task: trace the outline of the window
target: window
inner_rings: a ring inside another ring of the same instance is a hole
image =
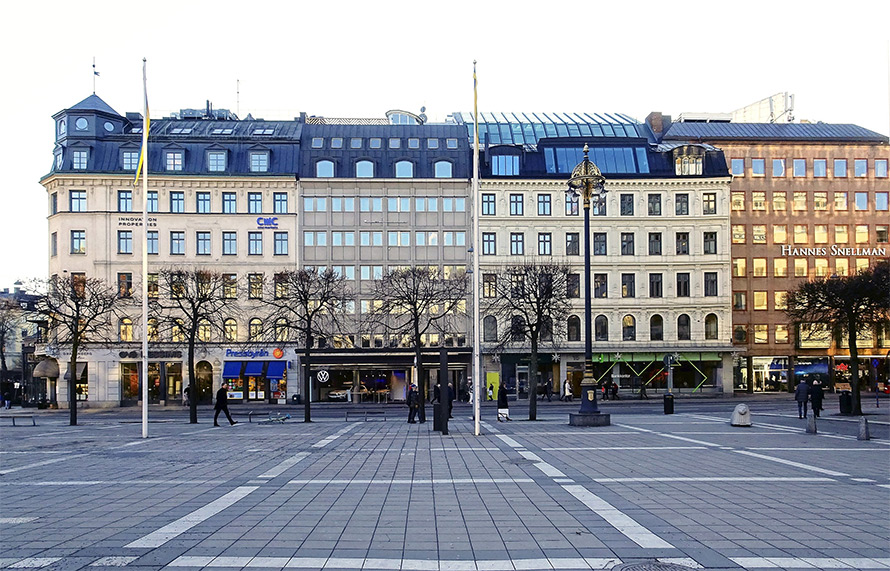
[[[248,299],[262,299],[263,283],[263,274],[253,273],[248,275]]]
[[[847,159],[834,159],[833,163],[834,167],[834,174],[833,172],[835,178],[846,178],[847,174]]]
[[[157,213],[159,210],[158,191],[148,191],[147,198],[147,212],[152,213]]]
[[[868,211],[868,192],[854,192],[854,209],[857,211]]]
[[[775,343],[788,343],[789,341],[788,324],[777,324],[775,330]]]
[[[179,231],[170,231],[170,255],[185,255],[185,232]]]
[[[149,230],[147,234],[147,238],[148,248],[146,251],[149,255],[157,255],[159,249],[158,244],[158,230]]]
[[[746,229],[745,225],[732,225],[731,229],[732,233],[732,244],[746,244]]]
[[[817,244],[828,244],[828,225],[822,225],[818,224],[814,226],[814,242]]]
[[[741,192],[731,192],[731,211],[745,211],[745,193]]]
[[[509,198],[510,210],[510,216],[521,216],[524,214],[523,203],[523,195],[519,194],[510,194]]]
[[[552,237],[551,233],[538,233],[538,255],[552,255]]]
[[[651,341],[663,341],[663,318],[659,315],[653,315],[650,319],[650,333],[649,333]]]
[[[716,193],[703,193],[703,214],[708,215],[717,214],[717,202]]]
[[[776,224],[772,226],[773,230],[773,244],[783,244],[787,243],[787,225],[781,224]]]
[[[874,162],[875,174],[873,175],[877,178],[888,178],[888,159],[875,159]]]
[[[875,192],[875,211],[888,211],[888,192]]]
[[[133,242],[133,236],[132,231],[126,230],[118,231],[117,236],[118,234],[118,254],[132,254]]]
[[[122,318],[119,322],[119,340],[123,342],[134,341],[133,323],[131,319],[127,318]]]
[[[766,192],[752,192],[752,210],[757,211],[762,211],[766,210]]]
[[[630,315],[626,315],[622,320],[622,339],[625,341],[635,341],[635,318]]]
[[[579,255],[580,250],[579,239],[579,233],[566,233],[566,255]]]
[[[595,232],[593,236],[593,255],[600,255],[604,256],[607,255],[607,233]]]
[[[743,177],[745,173],[745,162],[743,158],[731,158],[731,174],[735,177]]]
[[[849,275],[849,258],[836,258],[835,263],[835,272],[840,276],[844,276]]]
[[[663,279],[661,273],[650,273],[649,276],[649,298],[659,298],[663,297]]]
[[[794,263],[794,277],[807,277],[808,273],[808,266],[806,258],[795,258]]]
[[[703,232],[703,254],[717,254],[717,232]],[[765,226],[762,232],[765,238]]]
[[[594,329],[595,339],[597,341],[608,341],[609,337],[608,326],[608,320],[606,316],[602,315],[598,315],[595,319]]]
[[[752,225],[752,243],[757,244],[767,244],[766,225]]]
[[[524,233],[511,233],[510,236],[511,251],[511,255],[524,255]]]
[[[355,212],[354,203],[354,198],[350,197],[342,198],[344,197],[331,197],[332,208],[332,212]]]
[[[224,231],[222,234],[222,251],[223,255],[237,255],[237,233],[232,231]]]
[[[746,258],[732,258],[732,277],[746,277]]]
[[[454,231],[456,232],[447,231],[443,233],[443,244],[446,246],[464,246],[466,243],[466,233],[463,231]],[[401,232],[400,234],[403,245],[409,245],[406,241],[406,237],[411,234],[407,232]]]
[[[828,211],[828,197],[827,192],[813,192],[814,208],[815,211]]]
[[[662,234],[659,232],[650,232],[648,235],[648,255],[662,255]]]
[[[519,169],[519,156],[515,155],[500,155],[491,157],[491,174],[495,176],[516,176],[520,174]]]
[[[825,277],[829,275],[829,267],[828,260],[824,258],[817,258],[814,260],[815,274],[816,277]]]
[[[343,138],[341,137],[332,137],[330,140],[330,147],[333,149],[339,149],[343,148]]]
[[[854,159],[854,177],[867,177],[868,164],[867,159]]]
[[[676,247],[676,255],[689,255],[689,232],[677,232],[675,237]]]
[[[50,214],[53,215],[58,213],[58,193],[52,193],[50,196]]]
[[[388,246],[410,246],[410,232],[389,231],[388,234]],[[445,245],[454,245],[454,239],[451,232],[445,232],[444,241]]]
[[[769,292],[763,291],[753,291],[753,306],[754,310],[759,311],[766,310],[768,309],[767,294]]]
[[[634,255],[634,233],[621,233],[621,255]]]
[[[580,196],[575,194],[566,194],[565,211],[565,216],[578,216],[580,212]],[[600,195],[597,199],[603,199]],[[600,200],[596,201],[600,203]]]
[[[746,310],[746,292],[733,292],[733,310]]]
[[[792,177],[806,177],[806,159],[793,159]]]
[[[320,160],[316,162],[316,178],[331,178],[335,176],[335,166],[333,161],[327,160]]]
[[[320,137],[314,137],[311,141],[311,148],[315,149],[320,148],[324,147],[323,146],[324,139]]]
[[[481,199],[481,214],[485,216],[494,216],[496,213],[496,209],[495,194],[483,193]]]
[[[823,178],[827,176],[827,159],[813,159],[813,173],[814,177],[819,178]]]
[[[140,153],[137,151],[122,151],[122,166],[123,170],[130,170],[135,171],[138,166],[138,164]]]
[[[483,340],[486,342],[497,342],[497,321],[495,317],[490,315],[483,318]]]
[[[774,277],[787,277],[788,273],[787,260],[786,258],[774,258],[774,271],[773,273]]]
[[[537,211],[539,216],[551,216],[551,194],[539,194],[537,198]]]
[[[117,206],[118,212],[132,212],[132,191],[126,190],[118,191],[118,197]]]
[[[237,212],[236,201],[236,193],[232,192],[222,192],[222,212],[226,214],[233,214]]]
[[[395,163],[395,178],[412,178],[414,175],[414,164],[409,161],[399,161]]]
[[[165,154],[165,166],[167,171],[182,171],[183,167],[184,151],[167,151]]]
[[[683,272],[681,273],[677,273],[676,278],[677,284],[677,288],[676,297],[690,297],[690,274]]]
[[[363,160],[355,163],[355,177],[360,178],[374,178],[374,163],[371,161]]]
[[[351,231],[348,232],[334,231],[332,233],[332,246],[355,246],[355,233]],[[419,242],[418,240],[418,245],[424,245]],[[422,234],[422,232],[418,232],[418,234]]]
[[[713,297],[718,296],[718,272],[704,272],[704,295],[707,297]]]
[[[648,216],[661,216],[662,212],[661,203],[661,194],[648,194]]]
[[[620,210],[620,216],[634,216],[634,198],[632,194],[621,194],[619,198]]]
[[[170,213],[185,213],[184,192],[178,191],[170,191]]]
[[[211,212],[211,197],[209,192],[196,192],[196,212],[198,213],[207,214]]]
[[[87,210],[86,205],[86,191],[70,191],[69,196],[69,211],[74,212],[84,212]]]
[[[708,314],[705,319],[705,339],[710,340],[714,340],[718,339],[718,317],[714,314]]]
[[[455,138],[447,138],[446,141],[446,148],[449,149],[457,149],[458,147],[458,140]]]
[[[859,244],[868,243],[869,241],[869,236],[868,225],[855,225],[855,243]]]
[[[273,238],[274,251],[274,255],[288,255],[288,232],[275,232]]]
[[[255,214],[260,214],[263,212],[262,199],[262,194],[258,192],[248,192],[248,213]]]
[[[262,255],[262,249],[263,243],[262,236],[262,232],[248,232],[248,255]]]
[[[211,233],[206,231],[198,231],[196,234],[196,255],[210,255],[211,251]]]
[[[677,320],[677,336],[678,340],[691,340],[691,331],[690,320],[689,316],[685,314],[681,314]]]
[[[391,149],[399,149],[401,146],[401,140],[398,138],[389,138],[388,141],[388,147]]]
[[[261,341],[263,336],[263,324],[261,319],[257,318],[252,318],[249,322],[248,341]]]
[[[773,211],[785,211],[787,208],[787,194],[784,192],[773,192],[772,196],[773,206]]]
[[[753,326],[754,332],[754,344],[764,344],[768,343],[768,325],[764,324],[756,324]]]
[[[567,274],[566,279],[566,296],[569,298],[580,298],[580,274],[573,273],[571,274]]]
[[[754,277],[767,277],[767,258],[752,258],[752,267]]]
[[[689,198],[688,194],[677,194],[676,197],[675,214],[679,216],[689,214]]]
[[[747,330],[745,325],[733,325],[733,342],[743,344],[747,342],[748,335],[747,334]]]
[[[263,173],[268,171],[269,165],[269,153],[266,151],[255,151],[249,153],[250,167],[250,172],[254,172]]]
[[[834,192],[834,209],[837,211],[844,211],[848,210],[848,196],[847,192]]]
[[[807,211],[807,192],[793,192],[793,211]]]
[[[808,226],[805,224],[796,224],[793,226],[794,236],[794,244],[807,244],[809,240],[808,235]]]
[[[453,174],[453,166],[451,162],[447,161],[436,161],[434,164],[434,178],[452,178]]]
[[[483,274],[482,293],[482,297],[487,298],[492,298],[497,297],[497,278],[496,274]]]
[[[608,298],[608,274],[594,274],[594,298]]]
[[[890,226],[886,225],[876,225],[876,243],[888,243],[888,229],[890,229]]]
[[[87,169],[89,152],[86,150],[74,150],[72,155],[73,159],[72,164],[72,168],[76,170],[83,170]]]
[[[752,176],[763,177],[765,174],[765,160],[762,158],[754,158],[751,160],[752,168]]]
[[[208,167],[208,171],[213,172],[224,172],[226,169],[226,151],[208,151],[207,155]]]
[[[621,298],[635,298],[635,274],[630,273],[630,274],[625,273],[621,274],[622,292]]]
[[[567,341],[581,341],[581,322],[579,317],[573,315],[568,318],[567,323]]]

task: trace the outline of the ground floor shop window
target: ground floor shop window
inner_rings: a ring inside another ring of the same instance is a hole
[[[747,358],[737,358],[734,363],[733,378],[734,390],[748,391],[749,383],[753,383],[753,392],[788,392],[788,367],[789,359],[785,357],[768,357],[751,357],[753,378],[749,378],[749,371]]]
[[[182,400],[182,385],[183,379],[181,362],[148,362],[148,401],[152,404],[158,404],[164,399],[171,404]],[[141,370],[142,362],[121,362],[120,367],[121,397],[122,405],[134,405],[142,400]]]

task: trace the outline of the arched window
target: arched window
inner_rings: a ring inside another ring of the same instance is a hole
[[[335,166],[333,162],[329,160],[321,160],[316,162],[316,177],[321,178],[330,178],[334,177],[335,171]]]
[[[262,320],[258,318],[252,318],[249,323],[249,341],[258,341],[262,339],[263,333],[263,327]]]
[[[595,318],[594,326],[595,336],[595,341],[608,341],[609,337],[608,326],[608,319],[605,315],[600,315]]]
[[[148,321],[148,337],[150,342],[159,342],[158,321],[154,318],[150,318]]]
[[[627,341],[631,341],[635,340],[636,335],[635,330],[635,318],[631,315],[625,315],[622,321],[622,336],[623,340]]]
[[[511,320],[511,333],[512,341],[523,341],[525,338],[525,324],[524,319],[520,316],[513,316]]]
[[[200,342],[210,342],[211,338],[211,327],[210,323],[206,319],[202,319],[198,324],[197,333],[197,337]]]
[[[573,315],[568,318],[567,323],[567,341],[581,341],[581,323],[579,317]]]
[[[655,341],[663,341],[663,318],[659,315],[653,315],[650,319],[650,340]]]
[[[714,340],[718,339],[718,317],[713,313],[707,315],[705,319],[705,338],[709,340]]]
[[[236,320],[232,318],[227,318],[224,322],[224,331],[225,341],[236,342],[238,338],[238,328]]]
[[[497,319],[493,316],[486,316],[483,320],[483,340],[486,342],[497,342],[498,337],[497,334]]]
[[[452,173],[453,167],[451,162],[447,161],[437,161],[434,165],[434,178],[452,178]]]
[[[395,163],[395,178],[412,178],[414,175],[414,164],[409,161],[400,161]]]
[[[358,178],[374,178],[374,164],[372,161],[364,160],[362,161],[358,161],[355,165],[355,176]]]
[[[133,323],[131,319],[127,318],[122,318],[119,323],[119,331],[120,341],[133,341]]]
[[[185,341],[184,326],[182,319],[177,319],[172,326],[171,335],[171,340],[174,342],[180,342],[180,343]]]
[[[280,342],[284,342],[288,340],[288,321],[284,318],[279,318],[275,324],[275,337],[276,341]]]
[[[677,320],[677,334],[678,340],[691,340],[691,335],[690,320],[689,316],[685,314],[681,314]]]

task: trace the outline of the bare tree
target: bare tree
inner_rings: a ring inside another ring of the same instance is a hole
[[[536,420],[538,377],[538,356],[543,344],[550,344],[550,351],[555,352],[566,335],[566,323],[571,307],[568,290],[578,288],[577,274],[573,274],[568,266],[558,263],[527,260],[521,263],[506,266],[498,272],[495,281],[484,284],[489,290],[484,298],[481,309],[484,315],[493,316],[498,324],[497,349],[498,353],[508,347],[528,348],[530,352],[530,379],[529,420]]]
[[[0,390],[2,390],[8,380],[9,372],[7,360],[7,344],[11,339],[22,318],[22,311],[20,306],[14,300],[8,299],[0,299]]]
[[[273,334],[276,341],[284,342],[294,338],[303,348],[303,376],[302,389],[304,409],[304,422],[311,422],[310,397],[310,369],[312,348],[318,339],[327,338],[344,331],[345,319],[353,295],[346,286],[346,278],[330,269],[313,269],[286,270],[274,275],[271,295],[263,296],[269,308]]]
[[[786,313],[799,330],[804,324],[821,324],[829,328],[835,340],[846,334],[849,346],[852,378],[851,387],[853,398],[853,414],[862,415],[859,381],[857,334],[866,327],[874,331],[885,326],[890,318],[890,262],[883,261],[870,268],[849,276],[833,276],[800,283],[788,296]]]
[[[35,310],[48,320],[50,335],[58,346],[71,346],[69,365],[68,396],[70,415],[70,425],[77,425],[77,406],[76,391],[78,350],[87,342],[109,342],[113,340],[114,334],[113,319],[129,300],[119,297],[119,289],[98,278],[88,278],[83,273],[62,277],[55,276],[35,284],[35,291],[39,292]]]
[[[447,276],[441,274],[437,268],[418,266],[391,270],[375,282],[372,295],[374,306],[370,317],[372,322],[381,326],[391,335],[408,340],[415,351],[419,391],[422,396],[426,395],[426,381],[422,359],[423,336],[431,332],[443,333],[456,330],[456,320],[466,313],[466,300],[468,281],[466,271],[457,271]],[[426,422],[425,407],[421,405],[419,417],[420,422]],[[447,386],[443,386],[442,391],[447,390]]]
[[[226,319],[237,317],[239,307],[237,300],[237,284],[233,275],[192,268],[166,267],[159,270],[156,284],[149,283],[150,319],[149,341],[154,336],[169,334],[175,342],[179,340],[187,344],[187,361],[189,380],[189,411],[190,423],[197,423],[198,388],[195,367],[195,351],[199,344],[208,343],[215,337],[227,338]]]

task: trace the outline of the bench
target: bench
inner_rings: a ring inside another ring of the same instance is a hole
[[[381,420],[386,421],[386,410],[347,410],[345,413],[345,420],[349,421],[351,415],[355,421],[355,417],[361,417],[366,423],[369,419],[368,416],[382,416]]]
[[[32,426],[36,426],[36,421],[34,415],[24,414],[16,414],[12,415],[0,415],[0,419],[12,419],[12,426],[16,426],[16,419],[30,419],[32,423]]]

